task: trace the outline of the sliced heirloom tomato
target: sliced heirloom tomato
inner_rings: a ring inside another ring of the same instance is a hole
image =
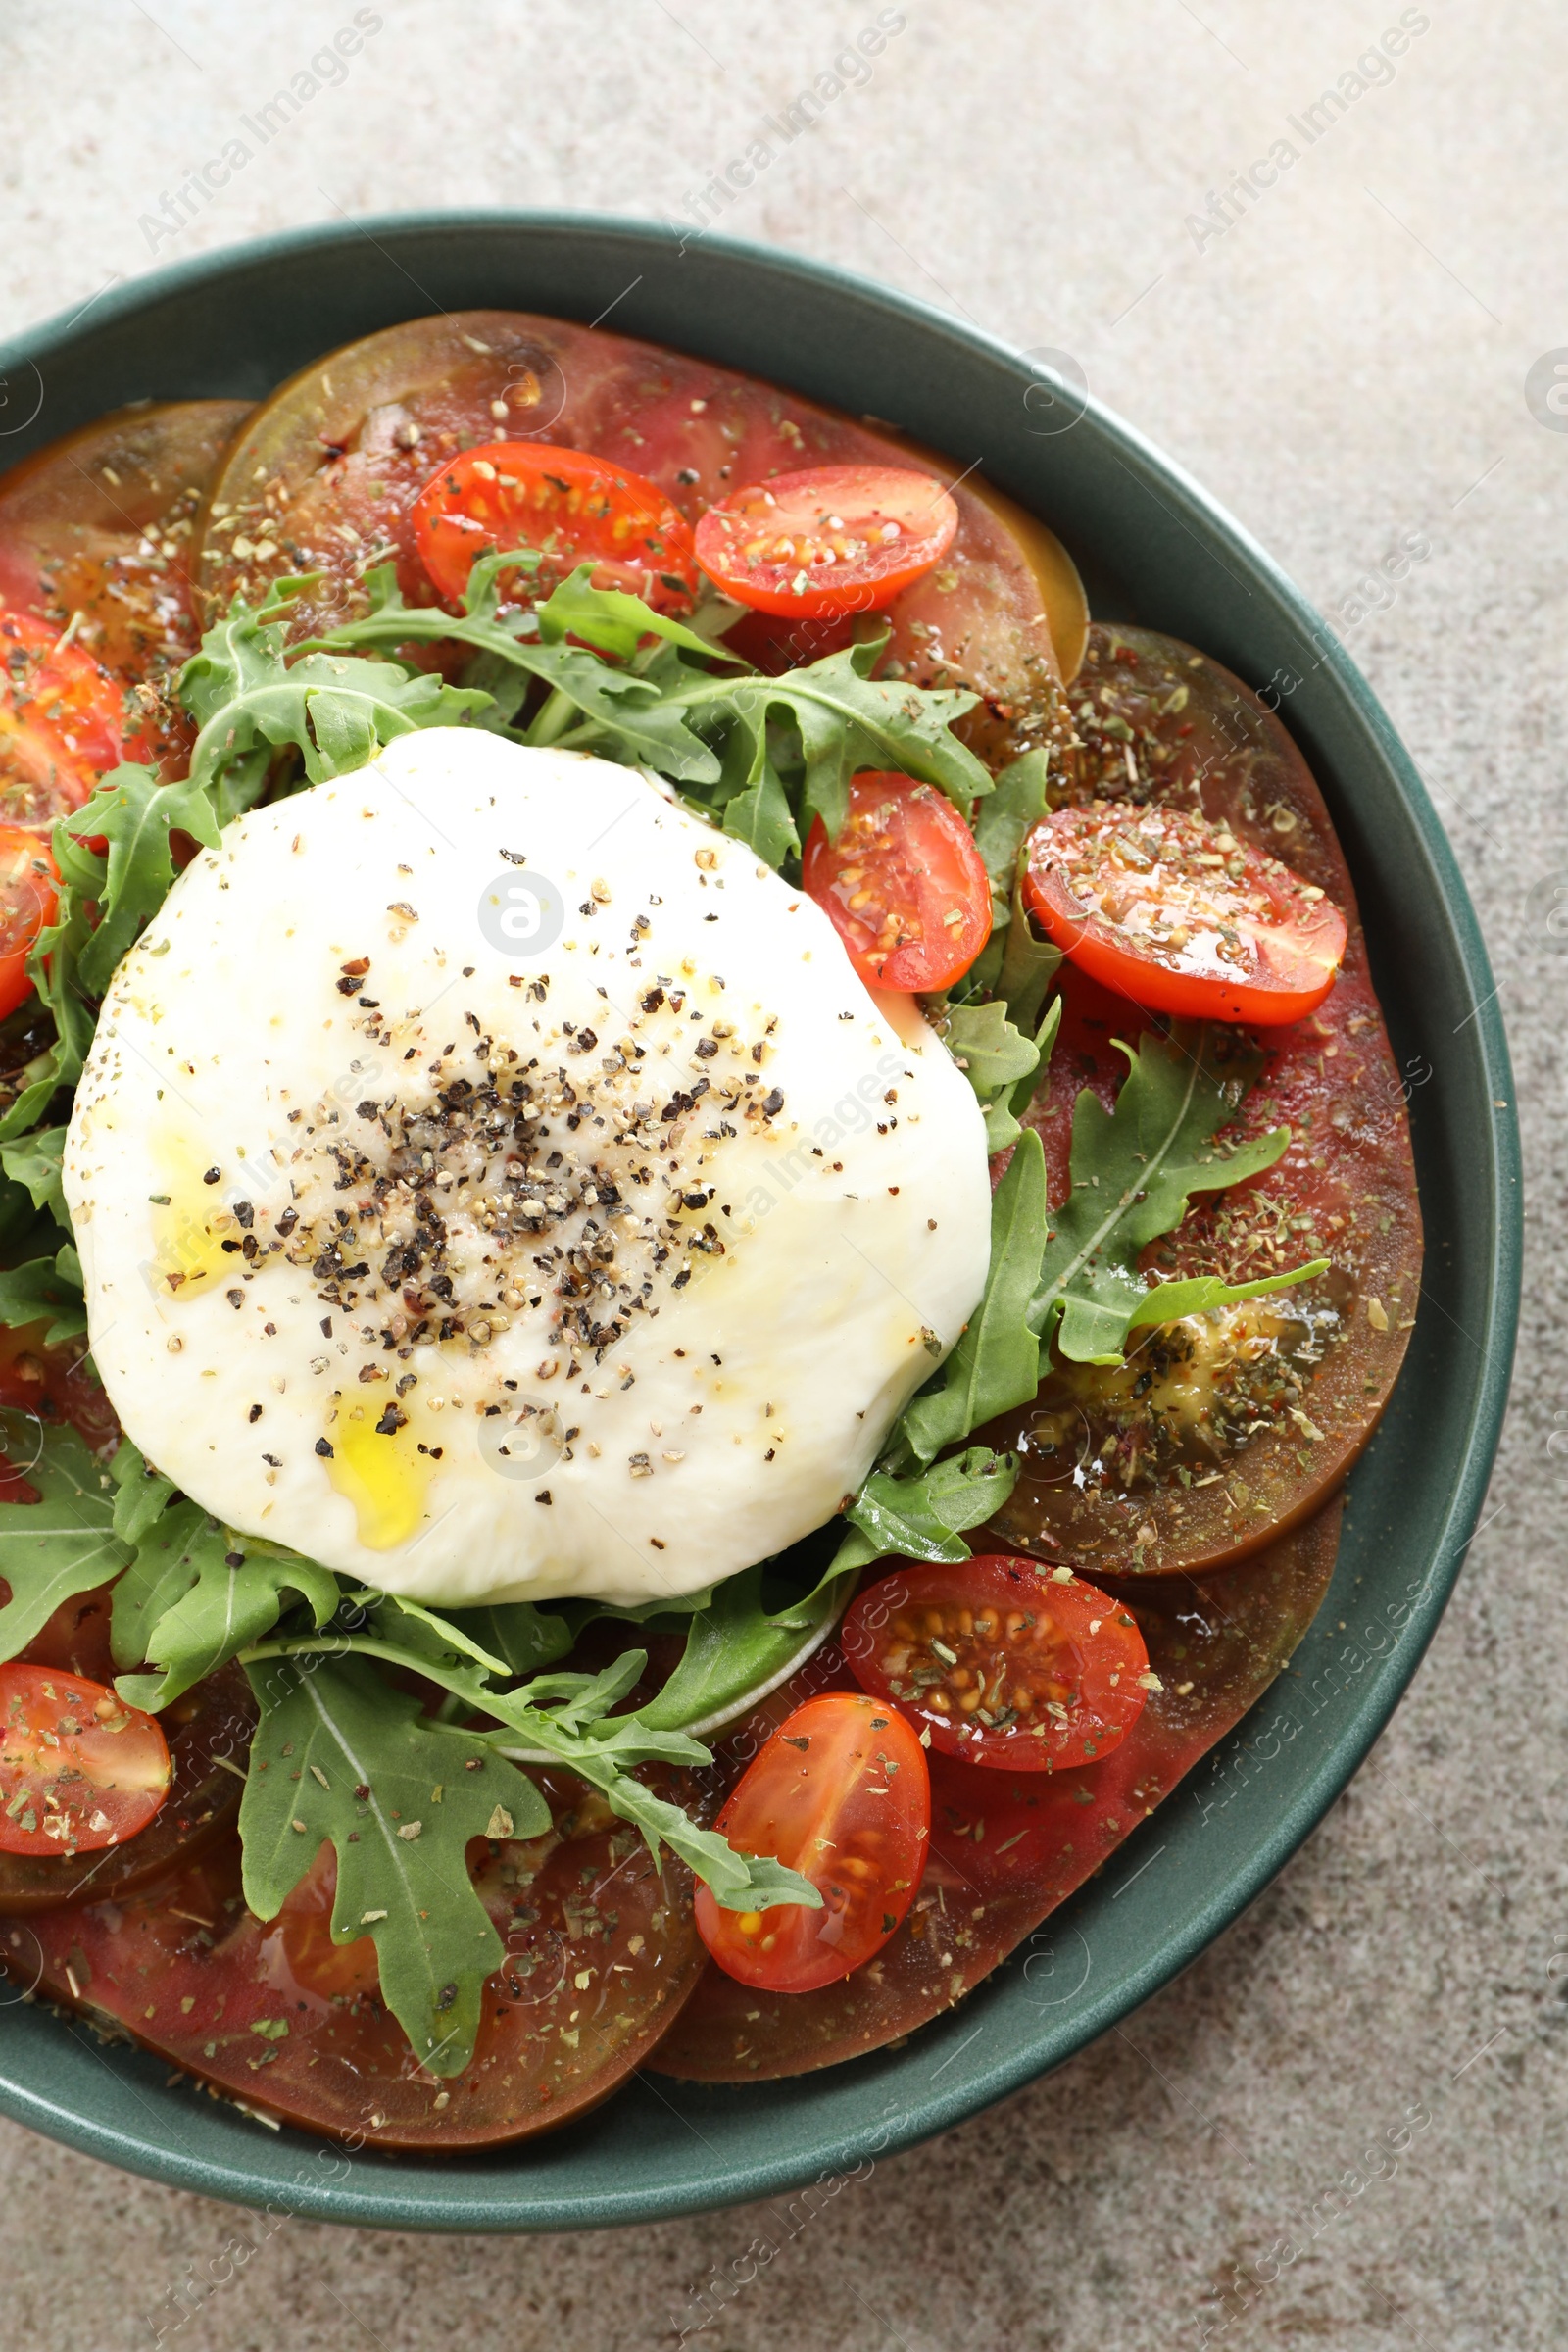
[[[328,1931],[336,1878],[330,1851],[321,1854],[275,1920],[263,1924],[244,1905],[238,1837],[224,1838],[125,1899],[81,1901],[0,1926],[0,1958],[12,1978],[122,2030],[168,2061],[271,2116],[354,2145],[448,2151],[493,2145],[551,2129],[600,2103],[650,2052],[696,1984],[704,1954],[692,1919],[689,1872],[666,1852],[657,1865],[636,1830],[611,1816],[598,1795],[566,1775],[539,1775],[555,1826],[535,1840],[471,1840],[468,1866],[506,1949],[486,1986],[476,2055],[460,2077],[444,2080],[426,2074],[379,1995],[373,1943],[364,1936],[335,1945]],[[681,1798],[690,1788],[671,1783],[662,1792]]]
[[[32,1425],[27,1450],[12,1466],[24,1482],[26,1469],[36,1457],[45,1423],[65,1423],[77,1429],[94,1450],[102,1449],[119,1435],[119,1424],[106,1394],[92,1374],[80,1341],[49,1346],[46,1337],[51,1322],[46,1318],[36,1323],[0,1329],[0,1413],[8,1409],[27,1414]],[[21,1500],[24,1497],[12,1493],[0,1499]],[[5,1573],[0,1559],[0,1582]]]
[[[1259,1033],[1263,1055],[1254,1084],[1218,1139],[1226,1149],[1285,1125],[1293,1139],[1282,1157],[1261,1175],[1199,1201],[1177,1232],[1149,1245],[1140,1266],[1151,1281],[1211,1275],[1240,1284],[1325,1256],[1331,1270],[1314,1283],[1215,1312],[1139,1330],[1124,1367],[1051,1363],[1036,1399],[988,1426],[988,1442],[1019,1451],[1021,1476],[991,1531],[999,1544],[1069,1565],[1090,1577],[1207,1570],[1252,1554],[1318,1510],[1370,1440],[1399,1370],[1416,1314],[1423,1251],[1405,1098],[1426,1072],[1396,1065],[1370,980],[1351,881],[1316,783],[1281,721],[1227,671],[1179,642],[1140,631],[1096,627],[1074,700],[1081,747],[1057,790],[1082,802],[1123,799],[1130,813],[1168,803],[1193,807],[1255,851],[1279,844],[1296,873],[1343,909],[1349,929],[1344,966],[1326,998],[1304,1020]],[[1051,1202],[1066,1198],[1073,1102],[1086,1086],[1109,1107],[1127,1073],[1118,1039],[1132,1046],[1149,1021],[1071,965],[1062,974],[1063,1020],[1047,1080],[1027,1115],[1044,1142]]]
[[[453,460],[425,485],[409,512],[415,546],[431,580],[450,601],[460,598],[479,554],[525,546],[542,551],[546,560],[535,574],[503,574],[507,594],[541,602],[576,565],[592,563],[594,586],[631,592],[660,612],[688,611],[696,595],[697,573],[691,527],[662,491],[640,474],[580,451],[535,442],[492,442]]]
[[[708,508],[696,529],[696,557],[704,571],[732,599],[756,610],[782,616],[828,617],[884,609],[897,594],[932,569],[951,545],[958,528],[958,509],[951,493],[925,473],[905,466],[855,465],[777,473],[729,493]]]
[[[1151,1671],[1142,1634],[1126,1606],[1061,1569],[1048,1569],[1028,1559],[992,1554],[949,1564],[907,1562],[860,1593],[845,1619],[839,1641],[856,1679],[867,1692],[892,1701],[918,1729],[928,1747],[981,1766],[1023,1771],[1050,1771],[1105,1757],[1128,1735],[1147,1702]]]
[[[111,673],[119,689],[144,687],[147,706],[196,649],[197,635],[189,586],[196,508],[221,454],[250,408],[244,401],[213,400],[140,406],[101,418],[39,451],[0,477],[0,605],[45,621],[51,644],[70,628],[74,646]],[[181,716],[162,704],[145,718],[154,754],[175,773],[190,737]]]
[[[280,388],[241,432],[210,495],[201,549],[200,579],[209,617],[225,611],[236,592],[257,603],[272,579],[316,569],[322,586],[299,605],[290,629],[303,637],[366,608],[365,570],[370,558],[394,558],[405,597],[425,605],[439,600],[416,547],[411,513],[425,484],[466,448],[504,438],[570,448],[638,468],[692,524],[734,488],[812,466],[862,466],[919,470],[938,488],[952,480],[959,526],[941,563],[891,600],[886,674],[977,691],[983,702],[959,726],[987,758],[1007,758],[1039,741],[1066,742],[1058,677],[1077,665],[1086,618],[1082,588],[1067,553],[1046,528],[955,463],[754,378],[639,341],[539,315],[476,311],[405,322],[326,356]],[[786,667],[834,649],[854,623],[806,617],[768,624],[755,645],[742,622],[736,647],[764,667]]]
[[[1099,802],[1054,810],[1030,834],[1024,902],[1054,942],[1091,976],[1147,1008],[1192,1018],[1275,1027],[1298,1021],[1324,1000],[1342,964],[1348,940],[1345,918],[1319,886],[1302,882],[1279,858],[1238,841],[1225,824],[1168,805]]]
[[[120,1844],[144,1829],[165,1801],[172,1781],[169,1749],[158,1719],[124,1703],[110,1687],[58,1669],[13,1661],[0,1665],[0,1852],[30,1857],[67,1856]]]
[[[802,886],[829,916],[861,979],[870,987],[902,992],[940,991],[967,970],[986,944],[991,928],[991,888],[973,834],[956,808],[937,789],[893,772],[871,771],[855,776],[850,787],[849,813],[836,842],[830,843],[820,817],[813,823],[803,858]]]
[[[932,1825],[929,1861],[914,1904],[887,1945],[849,1976],[813,1991],[784,1995],[741,1984],[710,1967],[652,2061],[658,2072],[694,2081],[742,2082],[795,2076],[889,2045],[954,2006],[1104,1863],[1192,1768],[1246,1713],[1287,1662],[1328,1589],[1337,1547],[1341,1505],[1336,1499],[1317,1519],[1246,1567],[1196,1583],[1180,1577],[1142,1587],[1128,1605],[1143,1633],[1155,1681],[1137,1723],[1107,1758],[1046,1775],[988,1769],[934,1752],[931,1757]],[[734,1771],[751,1755],[767,1756],[780,1720],[808,1690],[851,1681],[841,1652],[822,1652],[734,1736],[721,1753]]]
[[[808,1991],[842,1979],[882,1947],[907,1913],[921,1877],[929,1829],[929,1777],[920,1741],[897,1708],[859,1693],[837,1691],[809,1699],[790,1715],[742,1778],[715,1825],[741,1851],[775,1858],[809,1880],[822,1895],[822,1908],[784,1903],[757,1913],[722,1909],[705,1885],[696,1889],[696,1923],[709,1953],[728,1978],[784,1994]]]
[[[55,919],[59,875],[49,843],[35,833],[14,824],[0,824],[0,1018],[12,1013],[33,991],[33,983],[25,967],[37,935]]]
[[[154,749],[144,723],[128,729],[124,715],[124,684],[74,643],[64,643],[53,626],[22,612],[0,612],[0,820],[47,833],[57,818],[82,806],[104,774],[123,760],[149,759]]]

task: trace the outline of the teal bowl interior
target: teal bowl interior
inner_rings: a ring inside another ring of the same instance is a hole
[[[1406,1686],[1451,1590],[1483,1497],[1506,1398],[1520,1272],[1518,1152],[1507,1051],[1476,917],[1425,791],[1365,681],[1260,548],[1173,466],[1094,403],[1054,397],[1022,356],[942,314],[833,270],[771,251],[584,216],[452,214],[295,232],[154,274],[0,350],[0,465],[119,405],[146,397],[261,396],[316,355],[391,322],[440,310],[491,305],[598,319],[901,424],[1021,500],[1056,529],[1081,565],[1097,614],[1164,629],[1207,650],[1253,685],[1283,692],[1282,713],[1317,773],[1350,860],[1396,1054],[1406,1074],[1428,1248],[1426,1285],[1404,1373],[1373,1445],[1355,1471],[1335,1583],[1292,1671],[1074,1899],[957,2009],[896,2049],[794,2081],[719,2089],[636,2078],[597,2112],[544,2139],[445,2163],[336,2150],[166,2081],[166,2064],[14,1997],[0,2016],[0,2109],[50,2136],[169,2184],[335,2222],[450,2231],[551,2230],[641,2222],[779,2192],[943,2131],[1057,2065],[1169,1981],[1257,1895],[1349,1780]]]

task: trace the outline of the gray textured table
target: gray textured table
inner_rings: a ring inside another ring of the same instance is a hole
[[[1561,179],[1568,28],[1549,7],[1243,0],[908,0],[871,78],[831,98],[812,132],[782,139],[779,116],[878,13],[870,0],[724,8],[715,0],[539,0],[524,7],[391,0],[339,85],[310,64],[353,10],[287,0],[242,14],[186,0],[13,1],[0,26],[0,113],[7,232],[0,254],[0,332],[88,301],[115,276],[297,221],[441,203],[563,205],[702,221],[701,188],[759,138],[770,159],[722,216],[733,232],[824,256],[962,313],[1013,342],[1073,352],[1094,387],[1224,499],[1327,612],[1381,693],[1441,808],[1489,933],[1516,1053],[1532,1236],[1521,1374],[1498,1480],[1455,1603],[1402,1709],[1349,1793],[1265,1898],[1186,1978],[1064,2072],[941,2142],[847,2185],[811,2218],[763,2207],[608,2237],[507,2242],[386,2238],[258,2220],[141,2184],[3,2127],[0,2265],[11,2340],[119,2352],[175,2326],[172,2293],[243,2235],[254,2249],[167,2340],[193,2347],[662,2347],[701,2317],[693,2292],[725,2278],[709,2352],[933,2352],[1341,2345],[1348,2352],[1513,2352],[1561,2344],[1562,2117],[1568,2032],[1568,1856],[1562,1833],[1568,1383],[1562,1017],[1568,1002],[1568,843],[1561,714],[1568,645],[1567,437],[1531,415],[1526,374],[1568,335]],[[300,73],[322,85],[262,145],[240,127]],[[237,139],[228,181],[201,207],[179,185]],[[1428,551],[1396,588],[1368,583],[1383,557],[1412,537]],[[1407,2151],[1374,2173],[1361,2154],[1414,2112]],[[1401,23],[1410,38],[1395,64],[1357,61]]]

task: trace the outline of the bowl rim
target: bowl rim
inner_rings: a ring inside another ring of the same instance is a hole
[[[290,2216],[366,2228],[480,2231],[601,2228],[644,2223],[788,2192],[831,2169],[901,2151],[961,2123],[1063,2063],[1179,1974],[1261,1893],[1357,1771],[1405,1690],[1447,1602],[1474,1533],[1498,1442],[1509,1388],[1521,1279],[1520,1146],[1507,1043],[1486,947],[1452,850],[1414,764],[1358,667],[1299,590],[1250,532],[1179,466],[1087,391],[1082,411],[1128,470],[1196,513],[1225,541],[1288,624],[1328,645],[1321,665],[1381,757],[1423,850],[1475,1006],[1473,1047],[1495,1113],[1486,1136],[1470,1138],[1472,1182],[1485,1196],[1487,1310],[1467,1446],[1434,1557],[1396,1640],[1373,1667],[1332,1747],[1227,1870],[1201,1908],[1085,2003],[1048,2052],[1028,2041],[920,2096],[889,2124],[890,2102],[867,2095],[865,2123],[718,2169],[723,2178],[670,2184],[641,2180],[602,2192],[542,2193],[550,2151],[571,2132],[524,2144],[528,2158],[499,2185],[478,2180],[468,2160],[368,2157],[351,2164],[352,2180],[295,2179],[288,2190]],[[918,298],[800,253],[708,231],[609,213],[519,208],[441,208],[318,222],[237,242],[152,270],[0,344],[0,389],[17,370],[38,368],[78,334],[131,318],[168,298],[320,249],[432,236],[615,239],[663,255],[692,243],[789,287],[807,285],[1012,370],[1022,383],[1040,375],[1019,348]],[[155,2129],[144,2135],[50,2094],[31,2039],[0,2060],[0,2112],[82,2152],[169,2185],[258,2207],[279,2192],[278,2143],[257,2133],[256,2162],[187,2153]],[[882,2089],[903,2060],[884,2062],[866,2090]],[[1210,1753],[1229,1753],[1248,1729],[1247,1717]],[[814,2085],[848,2074],[842,2066],[794,2081]],[[283,2128],[285,2147],[327,2147]],[[417,300],[440,310],[406,270]],[[968,2015],[984,1985],[955,2014]],[[503,2161],[515,2149],[480,2152]]]

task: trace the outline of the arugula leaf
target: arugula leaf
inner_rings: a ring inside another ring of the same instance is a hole
[[[0,1166],[8,1177],[25,1187],[35,1209],[46,1210],[69,1236],[72,1226],[63,1192],[62,1163],[67,1128],[63,1125],[45,1130],[35,1130],[22,1140],[0,1147]]]
[[[338,653],[308,652],[286,660],[284,617],[303,580],[276,582],[263,605],[253,610],[237,598],[229,613],[205,633],[199,650],[181,672],[180,695],[200,727],[190,760],[190,785],[214,791],[220,823],[254,804],[266,785],[275,750],[289,747],[301,753],[307,780],[320,782],[363,767],[380,748],[406,732],[467,721],[489,702],[478,689],[451,687],[434,674],[407,671],[394,662],[366,661]]]
[[[68,1243],[51,1258],[39,1258],[0,1273],[0,1326],[17,1328],[50,1317],[45,1343],[51,1345],[86,1332],[87,1326],[80,1263],[74,1247]]]
[[[1224,1153],[1212,1141],[1257,1073],[1260,1053],[1238,1053],[1233,1034],[1203,1023],[1195,1028],[1183,1024],[1167,1040],[1150,1032],[1129,1055],[1129,1073],[1109,1112],[1088,1088],[1079,1095],[1074,1111],[1070,1196],[1054,1216],[1028,1320],[1048,1343],[1054,1334],[1058,1350],[1068,1361],[1119,1363],[1132,1321],[1149,1294],[1136,1262],[1147,1243],[1180,1225],[1193,1194],[1224,1189],[1272,1165],[1287,1148],[1291,1132],[1283,1127]]]
[[[961,1070],[965,1072],[984,1111],[988,1153],[993,1155],[1016,1143],[1021,1131],[1019,1118],[1044,1077],[1060,1019],[1060,1000],[1052,1003],[1035,1040],[1029,1039],[1010,1021],[1004,1002],[995,998],[949,1003],[936,1025]]]
[[[355,1612],[363,1607],[377,1625],[392,1624],[395,1638],[412,1647],[428,1646],[431,1655],[443,1659],[466,1659],[490,1674],[508,1677],[512,1671],[505,1657],[497,1656],[450,1614],[434,1611],[408,1595],[351,1591],[344,1598],[346,1620],[351,1621]],[[318,1626],[325,1622],[325,1616],[318,1616]]]
[[[639,597],[622,591],[598,589],[591,586],[594,566],[586,563],[575,569],[537,610],[537,624],[541,641],[552,644],[572,635],[612,656],[630,660],[646,636],[653,635],[710,658],[738,663],[742,658],[696,633],[675,618],[660,613]],[[473,584],[471,576],[466,606],[473,612]],[[497,558],[491,571],[502,567],[508,559]]]
[[[40,1426],[32,1415],[0,1409],[0,1445],[41,1497],[36,1504],[0,1504],[0,1567],[11,1595],[0,1611],[0,1659],[11,1659],[30,1642],[59,1604],[111,1579],[129,1560],[129,1548],[114,1534],[110,1479],[74,1428],[49,1429],[36,1461],[32,1460]]]
[[[694,1615],[682,1659],[662,1689],[639,1713],[644,1724],[700,1733],[724,1723],[730,1714],[775,1688],[830,1630],[848,1596],[849,1586],[836,1560],[828,1577],[807,1600],[773,1617],[764,1611],[761,1595],[763,1564],[723,1581],[708,1607]]]
[[[895,768],[940,787],[965,813],[992,786],[984,764],[949,731],[978,698],[968,691],[925,689],[870,676],[886,638],[869,639],[777,677],[716,674],[684,656],[736,664],[727,650],[654,612],[640,600],[589,588],[580,569],[532,614],[496,612],[495,576],[504,560],[492,558],[462,616],[404,605],[390,566],[368,575],[372,612],[310,643],[313,649],[385,648],[416,642],[455,641],[470,646],[486,665],[477,674],[500,695],[496,669],[501,664],[547,683],[552,695],[526,731],[529,744],[562,743],[669,774],[725,811],[724,826],[775,866],[795,852],[817,814],[835,837],[847,812],[849,780],[858,768]],[[625,656],[624,667],[611,667],[596,651],[564,642],[568,632]]]
[[[1037,939],[1023,899],[1021,866],[1013,889],[1009,921],[1002,937],[1002,954],[994,984],[996,993],[1007,1004],[1012,1018],[1025,1029],[1035,1026],[1046,992],[1062,962],[1062,950],[1052,941]]]
[[[940,1031],[958,1065],[968,1077],[976,1094],[985,1102],[1005,1086],[1010,1094],[1013,1082],[1036,1071],[1039,1058],[1038,1048],[1009,1020],[1005,1004],[994,999],[979,1004],[967,1003],[950,1008]]]
[[[82,808],[55,824],[52,847],[61,881],[55,921],[39,933],[27,959],[27,972],[55,1021],[56,1039],[27,1066],[23,1087],[0,1122],[0,1143],[25,1135],[46,1112],[59,1089],[75,1084],[96,1024],[96,1004],[122,956],[164,901],[173,877],[168,835],[177,825],[210,846],[217,838],[214,813],[205,794],[186,782],[161,786],[151,769],[126,762],[109,773]],[[62,1223],[67,1222],[56,1183],[49,1203]],[[103,855],[86,846],[88,837],[107,839]],[[42,1177],[42,1161],[33,1161],[34,1176]]]
[[[497,1720],[504,1728],[485,1735],[512,1758],[561,1762],[599,1789],[614,1812],[639,1827],[655,1853],[662,1838],[702,1877],[726,1908],[762,1908],[777,1902],[817,1902],[808,1882],[770,1859],[738,1853],[716,1831],[704,1829],[635,1777],[638,1766],[653,1762],[702,1766],[711,1761],[709,1750],[679,1731],[645,1721],[641,1713],[612,1715],[607,1711],[626,1695],[646,1662],[646,1652],[630,1650],[597,1676],[568,1672],[539,1675],[512,1691],[495,1691],[471,1662],[442,1641],[442,1621],[428,1612],[401,1612],[388,1596],[369,1611],[370,1630],[333,1636],[334,1655],[357,1651],[419,1672],[467,1701],[475,1716]],[[255,1644],[245,1656],[248,1667],[268,1657],[301,1656],[320,1648],[313,1637],[283,1637]]]
[[[60,1088],[75,1084],[96,1023],[96,1010],[76,981],[76,965],[92,938],[94,892],[102,887],[106,863],[74,839],[63,824],[56,826],[52,848],[61,878],[55,921],[38,933],[26,959],[26,972],[55,1022],[56,1039],[26,1065],[19,1092],[0,1121],[0,1141],[8,1141],[30,1130],[46,1112]]]
[[[303,658],[318,659],[359,646],[384,649],[389,657],[406,644],[457,642],[471,647],[476,658],[466,691],[485,694],[498,707],[478,723],[515,714],[529,680],[539,679],[551,688],[550,698],[526,733],[529,744],[550,744],[570,735],[571,745],[699,784],[716,782],[720,765],[713,752],[690,729],[670,684],[706,683],[710,673],[659,660],[675,652],[663,642],[625,667],[612,667],[587,647],[537,640],[540,615],[524,610],[498,616],[496,574],[505,565],[516,566],[525,551],[481,560],[470,574],[465,614],[405,605],[391,564],[368,573],[369,613],[307,643]],[[648,633],[663,639],[671,625],[643,606]],[[696,638],[692,641],[709,657],[720,651]],[[523,689],[505,683],[509,670]],[[282,583],[292,589],[309,582]]]
[[[923,1465],[997,1414],[1033,1398],[1039,1384],[1040,1342],[1027,1317],[1037,1290],[1048,1230],[1046,1167],[1040,1137],[1026,1129],[993,1197],[990,1258],[985,1291],[960,1341],[928,1386],[904,1410],[889,1448],[896,1467],[910,1461]]]
[[[182,829],[207,848],[217,847],[220,831],[210,798],[195,780],[165,784],[147,766],[122,764],[106,775],[89,801],[69,819],[73,834],[108,837],[101,883],[94,884],[103,916],[76,960],[76,982],[89,996],[102,997],[119,963],[167,897],[175,873],[169,840],[172,829]]]
[[[296,1598],[306,1601],[318,1630],[334,1616],[341,1598],[337,1580],[329,1571],[283,1548],[228,1531],[191,1502],[163,1513],[116,1591],[111,1638],[117,1656],[134,1654],[158,1670],[150,1675],[121,1674],[116,1687],[127,1703],[155,1713],[270,1631]]]
[[[992,790],[991,777],[981,761],[950,730],[979,698],[967,691],[918,688],[869,675],[885,645],[885,636],[865,640],[773,678],[710,681],[688,698],[696,711],[700,696],[723,699],[758,761],[769,722],[791,721],[801,741],[803,831],[819,815],[830,840],[836,838],[848,814],[849,781],[858,769],[895,769],[940,788],[967,818],[975,801]]]
[[[504,1957],[501,1939],[469,1879],[465,1850],[474,1836],[537,1837],[550,1829],[550,1809],[536,1787],[481,1739],[421,1718],[419,1700],[392,1689],[361,1658],[282,1659],[249,1672],[261,1709],[240,1814],[245,1900],[260,1919],[273,1918],[327,1838],[337,1853],[337,1884],[330,1933],[338,1943],[368,1933],[376,1943],[381,1992],[425,2069],[443,2078],[461,2074],[474,2052],[483,1984]]]
[[[1279,1292],[1316,1278],[1328,1271],[1332,1260],[1320,1257],[1289,1271],[1241,1284],[1228,1284],[1216,1277],[1197,1277],[1152,1283],[1132,1314],[1130,1328],[1158,1324]]]
[[[154,1628],[191,1590],[194,1573],[192,1555],[212,1525],[206,1513],[196,1503],[186,1502],[151,1515],[135,1536],[126,1537],[121,1524],[123,1490],[116,1504],[117,1533],[134,1547],[134,1557],[113,1587],[111,1619],[111,1650],[124,1681],[129,1670],[146,1664],[152,1648]],[[169,1483],[149,1474],[149,1493]],[[147,1498],[137,1495],[133,1521],[142,1515],[142,1503]],[[112,1467],[117,1468],[125,1449],[123,1445]]]
[[[994,1154],[1016,1144],[1021,1133],[1021,1121],[1035,1094],[1045,1082],[1062,1015],[1062,1000],[1056,996],[1048,1006],[1033,1043],[1037,1058],[1034,1067],[1022,1075],[1010,1089],[1003,1090],[985,1103],[988,1152]]]
[[[822,1908],[822,1896],[811,1883],[768,1856],[750,1856],[730,1846],[716,1831],[699,1828],[680,1807],[662,1797],[628,1773],[601,1779],[580,1760],[570,1767],[597,1784],[615,1813],[638,1827],[653,1853],[664,1842],[706,1883],[722,1909],[764,1910],[780,1904]],[[596,1771],[604,1771],[604,1762],[596,1758]]]
[[[173,1481],[155,1470],[130,1439],[122,1437],[109,1467],[116,1491],[113,1507],[114,1532],[123,1541],[135,1546],[149,1535],[176,1490]],[[128,1663],[138,1662],[147,1652],[138,1649]]]
[[[984,804],[975,824],[975,844],[990,876],[993,895],[993,936],[1011,921],[1013,890],[1025,840],[1045,811],[1049,752],[1038,748],[1020,757],[998,774],[992,795]]]
[[[939,1462],[912,1479],[873,1472],[846,1512],[851,1526],[833,1565],[838,1572],[857,1570],[883,1556],[896,1555],[942,1562],[959,1562],[971,1554],[959,1532],[983,1524],[1007,1498],[1018,1476],[1018,1458],[980,1446]]]

